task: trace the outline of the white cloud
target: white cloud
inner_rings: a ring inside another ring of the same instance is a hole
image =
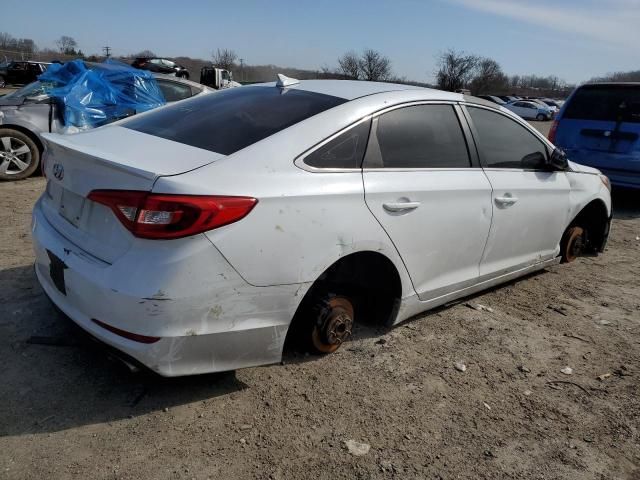
[[[635,50],[640,40],[640,0],[602,0],[595,2],[583,0],[571,7],[560,5],[557,1],[552,4],[541,1],[533,2],[518,0],[449,0],[450,3],[456,3],[472,9],[514,19],[534,25],[599,41],[620,46],[624,46]]]

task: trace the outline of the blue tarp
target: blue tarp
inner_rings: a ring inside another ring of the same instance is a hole
[[[136,69],[119,61],[108,59],[101,63],[92,63],[76,60],[62,64],[53,64],[37,79],[43,82],[52,82],[55,86],[50,92],[50,96],[62,106],[64,123],[66,127],[72,126],[83,129],[96,127],[118,119],[155,108],[166,103],[164,97],[151,73],[147,71]]]

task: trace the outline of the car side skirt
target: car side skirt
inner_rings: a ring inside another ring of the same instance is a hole
[[[397,324],[417,314],[437,307],[453,301],[493,287],[531,273],[560,263],[560,256],[520,268],[515,270],[485,279],[480,278],[479,281],[471,285],[430,299],[425,301],[420,301],[416,295],[403,299],[402,303],[394,324]]]

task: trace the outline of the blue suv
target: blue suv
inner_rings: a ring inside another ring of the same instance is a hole
[[[568,99],[559,113],[549,133],[549,140],[565,151],[569,159],[578,163],[597,168],[610,178],[612,184],[621,187],[640,189],[640,83],[598,83],[583,85],[577,88]]]

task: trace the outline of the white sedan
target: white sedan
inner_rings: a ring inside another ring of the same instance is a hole
[[[38,279],[47,295],[71,319],[96,338],[160,374],[174,376],[226,370],[279,362],[286,341],[317,352],[333,352],[349,337],[355,321],[393,325],[421,312],[582,254],[602,252],[609,232],[611,204],[608,180],[596,170],[568,162],[562,153],[520,118],[493,103],[453,93],[387,83],[321,80],[297,81],[283,77],[278,83],[247,86],[193,98],[90,131],[70,136],[46,135],[46,191],[34,206],[32,227]]]
[[[554,114],[552,110],[549,106],[540,104],[532,101],[520,100],[506,104],[504,107],[525,119],[529,119],[541,121],[553,119]]]

